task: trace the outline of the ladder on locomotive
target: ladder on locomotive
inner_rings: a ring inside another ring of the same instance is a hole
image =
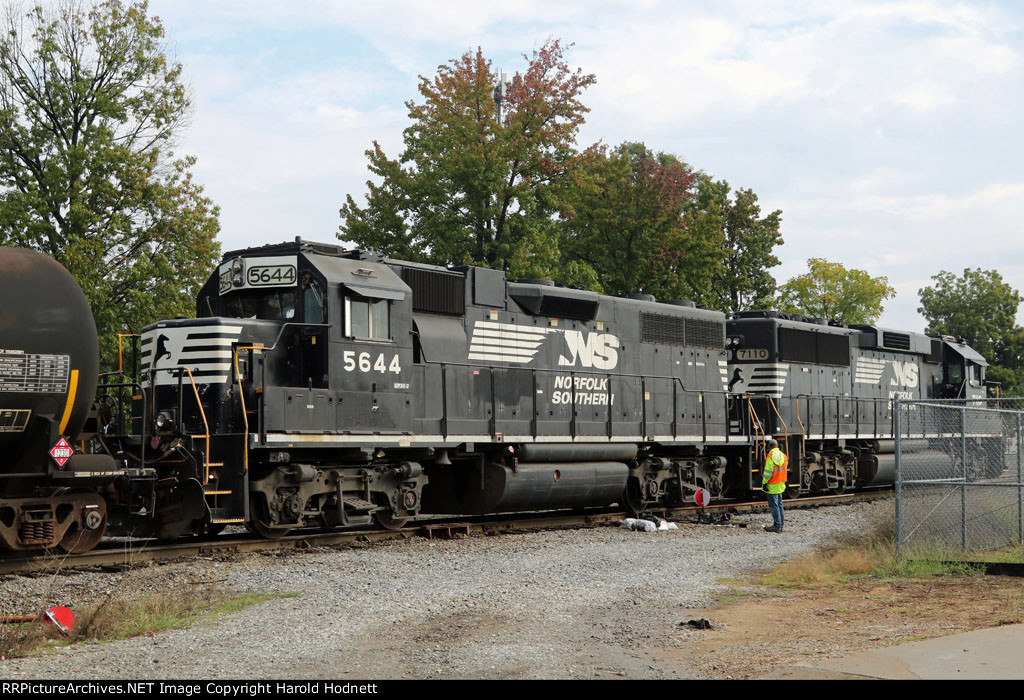
[[[207,505],[210,512],[210,525],[220,527],[230,524],[241,524],[245,522],[245,494],[238,488],[227,488],[223,483],[221,471],[225,466],[225,461],[212,461],[213,444],[219,444],[212,439],[208,420],[191,369],[183,367],[188,377],[204,428],[203,434],[191,435],[194,448],[197,441],[204,441],[204,445],[200,450],[203,462],[196,464]]]

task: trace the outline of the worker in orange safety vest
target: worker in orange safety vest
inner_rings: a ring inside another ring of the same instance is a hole
[[[783,531],[784,517],[782,502],[782,495],[787,486],[788,478],[788,456],[780,450],[778,440],[770,439],[766,442],[767,454],[762,477],[762,489],[768,496],[769,505],[773,520],[773,524],[764,528],[768,532],[780,533]]]

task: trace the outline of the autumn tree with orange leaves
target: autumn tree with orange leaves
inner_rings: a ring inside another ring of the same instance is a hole
[[[574,174],[594,151],[576,148],[576,136],[588,110],[579,97],[595,80],[594,76],[568,67],[561,42],[551,39],[527,57],[526,70],[513,74],[504,92],[499,122],[494,92],[498,77],[480,48],[439,67],[435,78],[420,77],[421,102],[406,102],[412,123],[404,132],[404,151],[395,159],[389,158],[376,141],[367,153],[370,171],[380,180],[368,182],[366,206],[359,206],[349,194],[342,208],[339,238],[398,258],[440,264],[472,264],[509,271],[511,277],[557,277],[564,282],[592,286],[596,280],[585,265],[561,258],[559,216]]]

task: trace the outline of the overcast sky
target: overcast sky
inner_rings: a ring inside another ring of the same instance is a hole
[[[362,203],[368,174],[364,152],[376,138],[392,158],[400,153],[408,99],[418,99],[417,75],[434,76],[437,66],[477,46],[508,74],[524,68],[522,56],[551,36],[573,44],[568,60],[598,78],[582,99],[591,109],[579,143],[641,141],[654,150],[674,153],[697,168],[757,193],[764,212],[782,209],[782,278],[806,272],[806,258],[823,257],[888,278],[898,295],[890,301],[879,325],[923,331],[917,291],[942,269],[961,273],[965,267],[996,268],[1017,290],[1024,289],[1024,133],[1021,116],[1024,106],[1024,5],[1010,2],[659,2],[652,0],[518,1],[499,6],[449,0],[393,2],[226,0],[150,0],[194,91],[195,112],[178,152],[197,155],[196,177],[220,208],[224,250],[291,239],[333,241],[340,221],[337,211],[349,192]]]

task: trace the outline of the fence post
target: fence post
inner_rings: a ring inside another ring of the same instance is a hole
[[[1021,440],[1021,413],[1016,411],[1017,424],[1015,438],[1015,443],[1017,462],[1017,483],[1021,485],[1022,481]],[[1024,487],[1018,486],[1018,538],[1020,544],[1024,544]]]
[[[966,552],[967,548],[967,483],[968,479],[967,462],[967,405],[965,401],[961,408],[961,414],[962,418],[961,425],[962,430],[961,441],[962,465],[961,502],[962,513],[961,526],[961,539],[962,551]]]
[[[896,551],[897,558],[901,555],[902,535],[902,520],[901,501],[902,479],[900,414],[900,401],[897,397],[893,404],[893,415],[895,439],[894,449],[895,455],[895,509]]]

